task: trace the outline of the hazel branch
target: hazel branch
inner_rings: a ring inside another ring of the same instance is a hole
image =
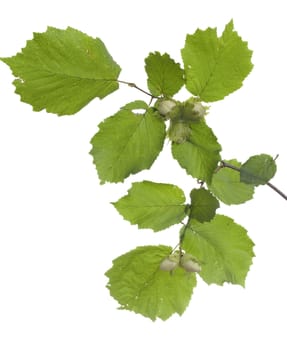
[[[233,165],[225,162],[226,161],[221,161],[219,168],[229,168],[234,170],[240,172],[240,168]],[[287,195],[285,194],[275,186],[272,183],[268,182],[266,184],[277,193],[283,198],[286,200],[287,200]]]

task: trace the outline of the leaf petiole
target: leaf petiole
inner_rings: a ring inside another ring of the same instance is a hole
[[[115,80],[119,83],[128,85],[130,87],[136,88],[138,90],[151,97],[152,99],[152,100],[156,98],[156,99],[160,97],[156,96],[155,96],[141,88],[136,85],[135,83],[123,81],[121,80]]]

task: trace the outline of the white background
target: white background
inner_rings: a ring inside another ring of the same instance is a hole
[[[169,155],[169,145],[151,169],[130,178],[124,184],[100,186],[89,152],[91,138],[97,130],[97,125],[102,119],[115,113],[120,106],[135,99],[149,100],[138,91],[125,86],[102,101],[95,100],[75,116],[58,117],[44,112],[33,112],[31,106],[21,103],[12,86],[13,76],[3,62],[0,66],[0,350],[86,349],[172,349],[176,348],[229,350],[246,349],[287,349],[286,316],[287,311],[286,294],[286,202],[268,187],[259,187],[253,200],[241,206],[222,206],[218,212],[234,217],[235,221],[247,228],[256,245],[255,250],[256,256],[246,282],[246,288],[229,285],[223,287],[209,286],[199,281],[190,305],[182,317],[174,316],[166,322],[159,321],[153,322],[131,312],[117,310],[117,304],[109,295],[106,285],[105,271],[110,268],[112,259],[139,245],[164,243],[172,246],[176,243],[178,226],[156,234],[147,229],[139,231],[121,218],[109,203],[124,195],[133,181],[145,179],[178,184],[188,193],[194,183]],[[233,17],[236,29],[254,52],[253,58],[254,68],[241,89],[220,102],[212,104],[208,120],[223,147],[222,157],[226,159],[234,157],[243,162],[253,154],[267,153],[273,156],[279,153],[278,171],[272,182],[287,193],[286,102],[286,20],[285,1],[147,1],[28,1],[10,1],[2,2],[0,14],[0,57],[12,56],[21,49],[34,32],[44,32],[48,25],[64,29],[69,25],[103,40],[109,51],[122,68],[121,79],[133,82],[144,88],[146,84],[143,60],[152,51],[168,52],[175,59],[179,61],[186,33],[192,34],[197,28],[218,27],[220,32]],[[186,98],[188,94],[184,93],[179,97]]]

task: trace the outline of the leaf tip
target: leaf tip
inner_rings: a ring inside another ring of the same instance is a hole
[[[230,29],[231,30],[235,29],[234,28],[234,22],[232,18],[227,24],[226,27]]]

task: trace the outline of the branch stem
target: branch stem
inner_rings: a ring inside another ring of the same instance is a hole
[[[287,195],[285,194],[275,186],[271,183],[269,182],[265,183],[278,194],[283,198],[286,200],[287,200]],[[225,162],[226,161],[221,161],[221,163],[220,168],[224,168],[224,167],[232,169],[236,171],[240,172],[240,168],[233,165]]]
[[[267,185],[282,197],[286,200],[287,200],[287,195],[285,194],[271,183],[269,182],[267,182]]]
[[[179,240],[179,244],[180,258],[180,260],[183,254],[182,249],[182,243],[184,239],[186,231],[189,226],[191,219],[192,219],[191,214],[189,214],[188,219],[186,224],[184,224],[184,227],[182,232],[181,233]]]

